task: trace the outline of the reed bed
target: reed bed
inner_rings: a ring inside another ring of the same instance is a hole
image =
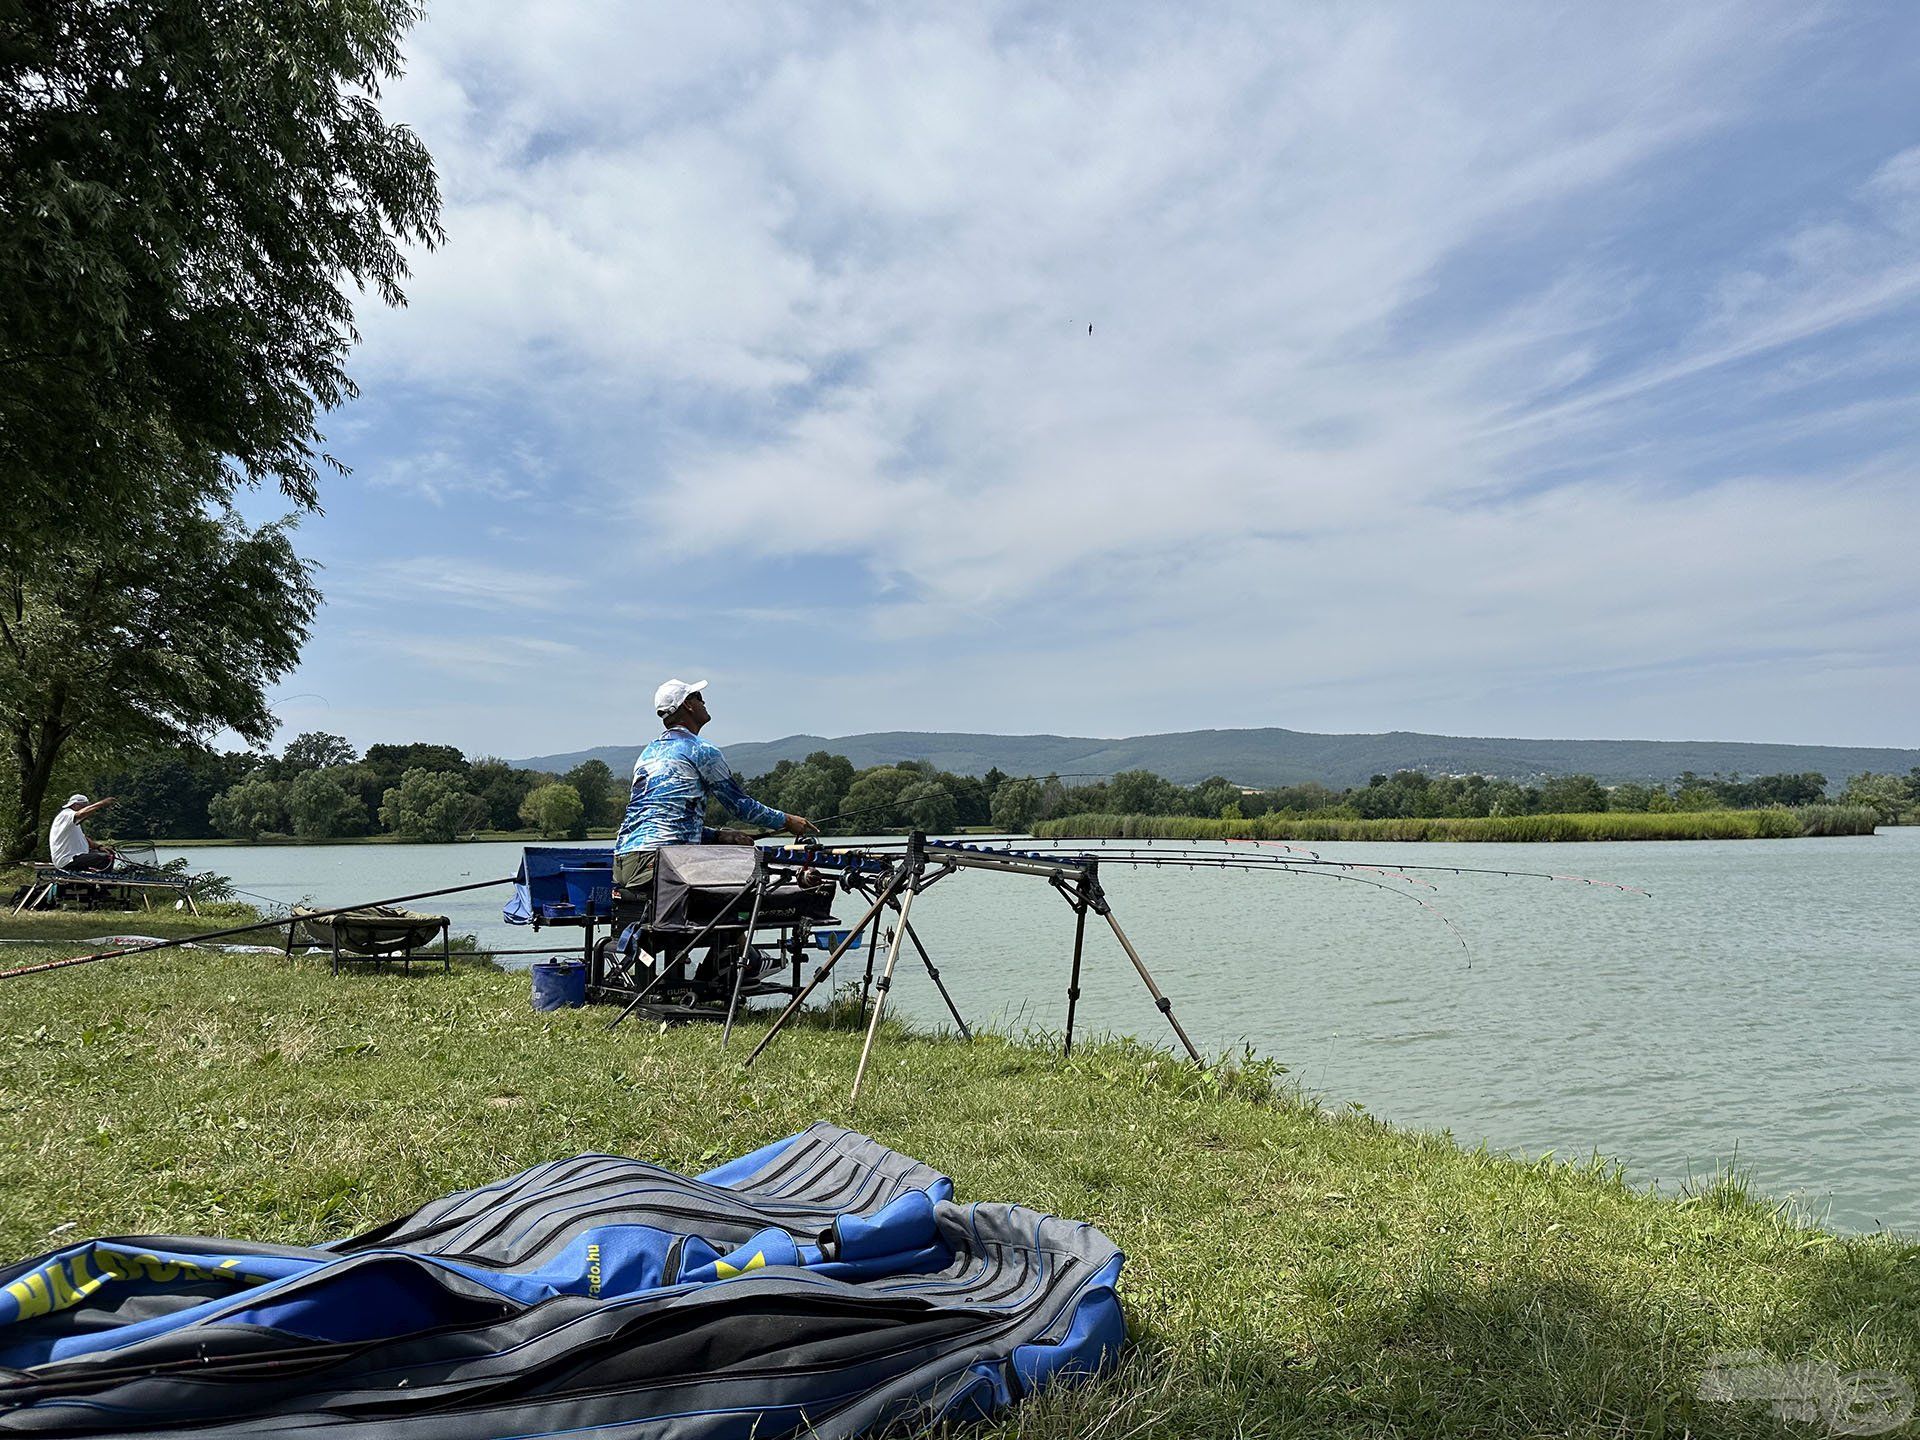
[[[1867,806],[1821,805],[1794,809],[1780,808],[1659,813],[1615,812],[1505,816],[1372,819],[1299,817],[1276,814],[1232,820],[1173,816],[1094,814],[1070,816],[1038,824],[1034,834],[1045,839],[1102,838],[1193,840],[1262,839],[1308,841],[1372,840],[1383,841],[1534,842],[1767,839],[1872,834],[1877,819]]]

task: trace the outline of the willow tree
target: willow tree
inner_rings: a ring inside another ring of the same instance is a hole
[[[419,13],[414,0],[43,0],[0,3],[0,595],[13,633],[0,698],[20,775],[11,854],[41,821],[37,789],[76,734],[111,743],[106,713],[129,719],[124,739],[189,736],[232,723],[245,735],[260,728],[262,684],[292,664],[310,612],[310,589],[280,526],[249,531],[230,512],[236,486],[276,485],[297,511],[318,508],[321,471],[331,464],[317,420],[356,392],[346,369],[359,293],[402,304],[406,243],[438,244],[438,193],[430,158],[415,135],[381,115],[379,89],[401,69],[400,40]],[[125,583],[153,615],[189,620],[188,596],[206,581],[178,553],[130,551],[140,536],[194,534],[206,563],[240,569],[271,553],[286,584],[262,596],[257,616],[226,615],[232,638],[258,641],[260,660],[219,679],[193,670],[209,654],[238,655],[200,625],[166,635],[122,612],[103,620],[104,585]],[[82,716],[61,698],[91,681],[43,672],[44,636],[85,644],[99,672],[162,688]],[[147,657],[100,653],[116,641],[154,647]]]

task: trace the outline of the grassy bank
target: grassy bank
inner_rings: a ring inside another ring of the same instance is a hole
[[[695,1170],[826,1117],[852,1124],[953,1174],[964,1197],[1012,1199],[1099,1223],[1129,1254],[1122,1287],[1137,1341],[1129,1367],[1090,1391],[1037,1404],[992,1433],[1050,1437],[1310,1434],[1779,1434],[1768,1413],[1696,1399],[1711,1354],[1753,1348],[1784,1361],[1920,1375],[1920,1246],[1806,1230],[1728,1182],[1680,1200],[1634,1192],[1607,1166],[1505,1160],[1300,1100],[1258,1063],[1199,1074],[1164,1055],[1122,1042],[1091,1046],[1064,1065],[1051,1050],[988,1037],[972,1045],[896,1032],[883,1043],[857,1111],[846,1104],[858,1037],[824,1020],[782,1038],[750,1073],[738,1064],[759,1026],[723,1052],[715,1028],[605,1030],[605,1011],[532,1014],[523,977],[485,970],[329,979],[322,966],[272,957],[187,953],[139,957],[0,985],[0,1255],[12,1259],[91,1233],[206,1232],[302,1242],[347,1235],[438,1195],[578,1150],[615,1150]],[[48,943],[0,947],[8,963],[65,952],[55,936],[105,933],[97,916],[50,916],[6,928]],[[139,929],[176,928],[173,917],[140,917]]]
[[[1194,840],[1263,839],[1309,841],[1353,840],[1529,842],[1762,839],[1874,833],[1875,815],[1865,806],[1813,806],[1804,808],[1657,813],[1623,812],[1455,818],[1356,819],[1268,816],[1235,820],[1143,815],[1077,815],[1040,823],[1034,833],[1043,838],[1137,838]]]

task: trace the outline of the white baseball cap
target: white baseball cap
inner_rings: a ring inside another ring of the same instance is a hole
[[[657,715],[664,717],[677,711],[690,695],[702,691],[708,684],[707,679],[689,683],[675,678],[662,683],[655,692],[654,707]]]
[[[76,793],[69,798],[64,808],[73,808],[82,807],[90,803],[87,796]]]

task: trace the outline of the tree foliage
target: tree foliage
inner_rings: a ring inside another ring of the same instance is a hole
[[[298,510],[317,508],[323,453],[317,418],[355,392],[345,368],[359,291],[399,305],[406,243],[438,243],[438,194],[430,161],[415,135],[380,115],[379,84],[400,71],[399,40],[419,12],[412,0],[281,6],[264,0],[46,0],[5,6],[0,42],[0,495],[0,707],[15,771],[14,813],[0,850],[15,859],[35,844],[49,777],[70,749],[114,760],[228,729],[259,743],[273,731],[263,688],[292,668],[317,598],[284,523],[249,527],[231,509],[238,485],[277,484]]]
[[[290,6],[263,0],[40,0],[8,6],[0,63],[0,403],[0,484],[12,501],[0,515],[0,564],[20,563],[46,534],[111,530],[122,506],[147,503],[160,483],[199,500],[228,496],[236,477],[277,484],[300,509],[317,505],[322,442],[316,418],[355,392],[344,361],[354,339],[353,290],[402,304],[403,243],[438,244],[438,198],[431,162],[416,135],[380,115],[379,85],[400,72],[399,40],[420,12],[413,0]]]
[[[485,803],[488,811],[488,827],[499,830],[512,830],[520,824],[523,801],[541,782],[542,778],[533,772],[513,767],[498,757],[481,757],[468,766],[462,758],[458,765],[444,763],[421,766],[455,774],[464,773],[464,784]],[[459,752],[451,747],[432,747],[414,746],[415,751],[444,751],[458,758]]]
[[[117,796],[117,806],[101,814],[100,834],[131,838],[194,839],[218,835],[209,818],[209,807],[214,798],[244,777],[257,763],[257,757],[244,754],[218,754],[198,744],[147,750],[129,762],[116,764],[82,784],[88,794]]]
[[[1002,830],[1025,832],[1039,819],[1042,794],[1040,783],[1030,777],[1004,779],[993,792],[990,813],[991,824]]]
[[[1059,815],[1104,813],[1116,792],[1163,806],[1165,815],[1244,819],[1268,815],[1426,819],[1581,813],[1766,808],[1803,795],[1823,796],[1825,781],[1818,775],[1703,777],[1687,772],[1666,785],[1600,785],[1589,776],[1551,777],[1534,784],[1494,777],[1401,771],[1344,792],[1314,783],[1251,791],[1217,775],[1185,788],[1147,772],[1068,785],[1058,777],[1005,776],[989,792],[985,778],[944,773],[923,762],[855,770],[846,757],[817,752],[744,782],[763,802],[819,820],[838,835],[910,827],[939,832],[979,825],[1019,831]],[[547,834],[578,834],[593,821],[583,801],[579,820],[553,819],[521,803],[555,778],[484,757],[470,761],[454,746],[422,742],[372,746],[367,760],[304,769],[312,757],[351,755],[351,747],[337,736],[296,737],[278,759],[258,752],[217,755],[198,746],[147,750],[134,765],[63,767],[60,787],[121,796],[121,805],[104,816],[101,834],[167,838],[212,833],[207,812],[219,815],[222,832],[246,837],[291,830],[319,838],[327,822],[303,811],[293,794],[307,776],[321,776],[348,799],[337,812],[311,779],[311,805],[328,805],[335,835],[403,817],[403,809],[382,805],[409,769],[442,777],[431,803],[452,795],[453,833],[527,825]],[[1887,821],[1920,819],[1919,768],[1907,776],[1861,775],[1849,782],[1847,800],[1872,804]],[[606,801],[612,818],[625,800],[624,787],[615,786]],[[568,773],[593,782],[600,768],[589,764]],[[383,778],[382,769],[411,759],[422,762]],[[499,813],[502,797],[512,798],[511,812]]]
[[[304,839],[324,839],[359,833],[367,823],[367,807],[338,768],[304,770],[286,784],[288,818],[294,834]]]
[[[406,771],[398,785],[386,790],[380,810],[381,823],[389,830],[410,841],[447,842],[486,825],[489,818],[485,802],[463,788],[460,780],[448,772],[413,769]]]
[[[561,777],[561,781],[575,789],[583,808],[583,825],[613,825],[617,820],[616,801],[623,809],[626,796],[617,792],[613,773],[603,760],[590,759],[574,767]]]
[[[1826,779],[1815,773],[1744,778],[1683,774],[1668,785],[1623,784],[1608,788],[1589,775],[1543,777],[1536,783],[1482,775],[1433,775],[1416,769],[1375,775],[1367,785],[1342,791],[1314,782],[1259,790],[1215,774],[1188,788],[1142,769],[1067,785],[1058,775],[1011,777],[993,770],[995,781],[940,772],[924,762],[879,766],[855,773],[846,758],[815,753],[802,762],[782,761],[771,771],[748,782],[751,792],[768,803],[827,821],[826,829],[843,834],[912,827],[932,832],[981,825],[1016,831],[1068,814],[1159,815],[1249,819],[1272,813],[1352,818],[1458,818],[1687,809],[1751,809],[1812,803],[1824,798]],[[1920,813],[1919,770],[1905,780],[1882,776],[1892,786],[1869,783],[1858,793],[1876,796],[1884,811],[1902,797],[1900,814]],[[830,809],[826,801],[843,776],[845,786]]]
[[[921,777],[918,771],[901,766],[874,767],[861,773],[848,788],[844,798],[844,829],[855,833],[890,828],[904,823],[898,804],[902,792],[918,782]]]
[[[122,754],[202,739],[221,728],[264,742],[276,724],[264,698],[266,686],[292,670],[319,599],[282,523],[250,529],[236,517],[170,505],[124,515],[112,536],[71,536],[58,546],[58,561],[0,573],[0,714],[16,766],[15,824],[4,845],[6,859],[18,859],[34,847],[53,766],[72,741]]]
[[[263,834],[286,832],[288,824],[286,787],[281,783],[258,775],[241,781],[219,795],[209,805],[211,823],[221,835],[234,839],[255,840]]]
[[[950,831],[956,826],[959,812],[952,792],[938,779],[930,778],[916,781],[903,789],[894,802],[905,820],[916,829],[933,835]]]
[[[1920,809],[1920,785],[1912,785],[1895,775],[1866,772],[1851,778],[1840,798],[1842,804],[1859,805],[1873,809],[1883,824],[1896,823],[1909,808]],[[1915,779],[1920,781],[1920,772],[1916,772]]]
[[[577,837],[585,832],[585,809],[580,795],[573,785],[562,782],[549,782],[530,791],[520,805],[519,816],[525,823],[545,837]]]
[[[353,765],[358,758],[357,751],[345,737],[323,732],[305,732],[285,745],[279,763],[281,775],[287,777],[305,771]]]

